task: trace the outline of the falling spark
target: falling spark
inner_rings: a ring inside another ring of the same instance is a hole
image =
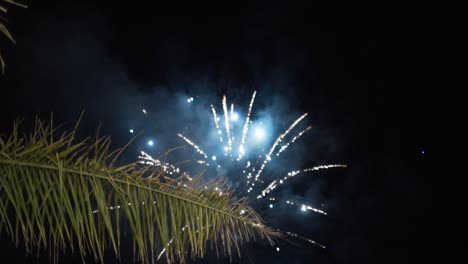
[[[248,131],[250,121],[250,117],[252,109],[256,94],[256,91],[254,91],[250,102],[248,111],[244,125],[242,132],[241,142],[239,154],[238,159],[240,160],[245,153],[244,146],[246,138]]]
[[[217,131],[218,131],[220,142],[223,142],[222,134],[222,130],[220,128],[217,115],[216,111],[213,105],[211,105],[211,109],[213,114],[213,117]]]
[[[231,123],[230,121],[230,129],[232,132],[234,125],[233,127],[233,122],[231,122],[237,120],[238,117],[236,113],[235,115],[234,109],[234,105],[232,102],[231,106],[230,119]],[[234,135],[231,135],[231,143],[233,144],[235,143],[235,139]]]
[[[180,169],[177,167],[169,163],[164,163],[159,160],[160,159],[155,159],[150,155],[143,151],[140,151],[141,155],[137,158],[140,158],[139,163],[149,165],[156,167],[160,167],[164,170],[163,171],[171,174],[174,173],[179,173]]]
[[[228,142],[228,150],[232,149],[231,148],[232,142],[230,130],[229,116],[227,108],[226,96],[223,96],[222,102],[225,119],[225,124],[227,136]]]
[[[260,168],[255,177],[256,182],[257,181],[266,165],[271,160],[271,156],[273,152],[278,145],[280,143],[281,143],[285,136],[302,120],[307,116],[307,113],[304,114],[291,124],[291,126],[282,134],[278,137],[272,146]]]
[[[308,168],[300,170],[290,171],[283,179],[279,180],[279,184],[282,184],[287,180],[301,173],[309,172],[311,171],[315,171],[333,168],[338,168],[340,167],[345,168],[348,166],[344,164],[331,164],[329,165],[321,165],[310,168]],[[277,180],[273,180],[262,192],[261,190],[261,196],[260,193],[257,197],[257,199],[267,196],[265,195],[275,189],[278,185],[277,184]]]
[[[142,111],[146,116],[147,112],[146,109],[142,109]]]
[[[305,133],[313,127],[310,126],[308,127],[299,133],[289,142],[285,145],[283,145],[277,153],[277,157],[278,156],[287,148],[292,144]]]
[[[121,208],[121,206],[119,205],[115,205],[117,206],[110,206],[105,209],[112,210],[116,210]],[[95,214],[99,213],[99,210],[97,209],[95,210],[93,210],[92,213]],[[144,205],[145,203],[144,202],[140,203],[140,204]],[[156,201],[153,201],[153,204],[156,204]],[[131,203],[128,203],[128,206],[131,206]]]
[[[197,145],[194,143],[189,139],[182,135],[183,134],[178,133],[177,135],[185,141],[190,145],[199,153],[205,157],[205,159],[208,158],[207,154]]]
[[[301,239],[306,241],[310,243],[320,247],[324,249],[326,249],[326,247],[324,245],[320,244],[313,240],[299,235],[294,233],[289,232],[285,232],[285,234],[289,235],[289,236]]]
[[[159,255],[158,256],[156,261],[160,261],[159,260],[164,253],[165,253],[166,249],[167,248],[163,248]],[[172,243],[174,239],[175,238],[172,238],[167,245],[168,248]]]
[[[328,214],[324,211],[311,206],[306,204],[301,203],[288,200],[287,199],[286,203],[292,206],[296,205],[301,207],[301,211],[305,211],[310,210],[321,214],[326,215]]]

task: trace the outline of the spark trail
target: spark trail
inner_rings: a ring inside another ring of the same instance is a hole
[[[263,171],[268,162],[271,160],[271,155],[274,151],[276,147],[280,144],[286,135],[302,120],[307,116],[307,113],[305,113],[295,121],[293,123],[285,132],[278,137],[272,146],[270,150],[266,156],[265,159],[262,164],[255,177],[255,181],[258,181],[258,179]]]
[[[284,178],[279,180],[275,180],[268,185],[265,189],[261,191],[261,195],[257,195],[257,199],[267,196],[265,195],[272,191],[279,185],[276,184],[282,184],[287,180],[301,173],[302,173],[321,170],[333,168],[345,168],[348,166],[344,164],[330,164],[328,165],[321,165],[310,168],[308,168],[300,170],[290,171]]]
[[[254,91],[249,106],[247,115],[245,121],[244,126],[242,132],[241,140],[241,144],[239,148],[239,153],[238,160],[242,159],[242,158],[245,153],[244,146],[250,122],[250,118],[252,110],[253,105],[255,100],[256,92],[257,91]]]
[[[225,120],[225,124],[227,136],[228,142],[228,151],[230,151],[232,147],[231,148],[232,142],[230,130],[229,115],[227,108],[226,96],[223,96],[222,104],[223,106]]]
[[[185,141],[190,145],[199,153],[205,157],[206,160],[208,157],[206,153],[197,145],[191,141],[191,140],[179,133],[177,135]]]
[[[305,133],[313,127],[309,126],[308,127],[299,133],[289,142],[281,147],[279,151],[277,152],[277,156],[278,156],[292,144],[298,139]]]
[[[220,128],[219,123],[219,119],[218,119],[216,111],[213,105],[211,105],[211,109],[213,114],[213,117],[217,131],[217,132],[219,135],[220,142],[223,142],[222,134],[222,130]]]

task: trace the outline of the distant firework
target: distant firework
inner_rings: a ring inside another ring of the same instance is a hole
[[[227,177],[230,181],[238,183],[236,188],[241,193],[245,194],[252,200],[262,201],[268,207],[272,209],[277,205],[284,204],[296,207],[302,211],[310,211],[324,215],[328,215],[325,211],[294,199],[279,200],[274,194],[275,189],[287,183],[289,179],[298,175],[320,170],[335,168],[343,168],[348,166],[343,164],[331,164],[296,170],[292,170],[285,175],[273,175],[275,179],[267,182],[262,179],[262,174],[270,162],[274,162],[284,152],[302,136],[310,130],[311,126],[292,134],[307,116],[307,113],[302,114],[287,127],[271,144],[268,148],[249,147],[259,143],[264,144],[268,143],[267,135],[269,130],[261,121],[257,122],[252,119],[252,112],[257,92],[253,92],[247,111],[242,122],[242,115],[233,104],[228,104],[226,96],[222,96],[220,111],[213,105],[211,105],[211,113],[215,131],[206,131],[205,135],[212,134],[218,135],[207,151],[194,140],[181,133],[176,133],[178,137],[193,148],[196,162],[191,164],[201,165],[215,172],[218,176]],[[154,158],[145,152],[141,150],[140,162],[162,168],[168,175],[183,176],[190,180],[190,176],[175,165]],[[308,238],[289,232],[282,232],[288,236],[298,238],[323,248],[324,246]],[[187,103],[193,103],[193,96],[186,99]],[[222,194],[223,190],[216,187],[216,191]],[[209,129],[200,125],[199,129],[204,130]],[[142,110],[145,115],[150,114],[144,109]],[[158,258],[163,254],[163,249]],[[279,247],[275,247],[278,252]]]

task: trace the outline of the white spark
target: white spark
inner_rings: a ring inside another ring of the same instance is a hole
[[[277,157],[278,156],[285,150],[286,150],[287,147],[292,144],[305,133],[313,127],[309,126],[308,127],[299,133],[289,142],[285,145],[283,145],[277,153]]]
[[[256,91],[254,91],[250,102],[248,111],[244,125],[242,133],[240,149],[240,152],[238,158],[241,159],[244,154],[244,146],[250,122],[250,117],[252,109],[253,104],[255,99],[256,93]]]
[[[223,96],[222,102],[225,119],[225,126],[227,135],[228,143],[228,148],[230,151],[232,143],[232,142],[230,130],[229,116],[227,108],[226,96]]]
[[[298,238],[306,241],[310,243],[320,247],[324,249],[326,248],[325,246],[320,244],[315,241],[305,237],[299,235],[294,233],[289,232],[285,232],[285,234],[289,235],[289,236]]]
[[[306,172],[322,170],[326,169],[343,167],[347,167],[347,165],[341,164],[330,164],[328,165],[321,165],[310,168],[306,168],[306,169],[292,171],[288,172],[287,176],[286,176],[278,182],[282,184],[287,180],[301,173],[305,173]],[[263,194],[257,196],[257,199],[264,197],[266,193],[268,193],[273,190],[277,187],[276,180],[272,181],[261,193]]]
[[[205,157],[205,159],[208,158],[207,154],[197,145],[194,143],[189,139],[182,135],[183,134],[178,133],[177,135],[185,141],[190,145],[199,153]]]
[[[263,170],[267,164],[273,152],[278,145],[280,143],[281,143],[285,136],[302,120],[307,116],[307,113],[305,113],[292,123],[290,127],[283,133],[278,137],[272,146],[270,150],[266,156],[267,157],[262,164],[260,168],[255,177],[255,180],[257,180],[260,176]]]
[[[213,114],[213,117],[217,131],[218,131],[219,137],[220,142],[223,142],[222,133],[222,132],[219,125],[219,117],[218,119],[216,111],[213,105],[211,105],[211,109]]]

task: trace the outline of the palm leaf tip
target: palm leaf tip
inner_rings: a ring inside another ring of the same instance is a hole
[[[6,24],[7,19],[4,16],[4,14],[8,13],[9,7],[10,6],[14,6],[23,8],[27,8],[27,6],[19,2],[11,0],[0,0],[0,35],[2,35],[12,42],[15,43],[15,41]],[[3,75],[5,67],[5,62],[1,53],[0,54],[0,69]]]
[[[243,242],[260,237],[271,242],[278,234],[266,226],[253,209],[249,207],[245,199],[234,199],[231,191],[226,191],[221,195],[214,190],[214,186],[222,187],[223,181],[217,180],[206,184],[199,175],[180,185],[178,180],[168,178],[160,171],[135,163],[118,166],[114,163],[119,152],[109,152],[110,137],[97,137],[92,143],[88,140],[78,142],[74,140],[75,130],[57,136],[58,130],[38,119],[30,135],[21,136],[17,123],[8,137],[0,137],[0,230],[10,235],[14,241],[24,243],[27,252],[38,251],[48,248],[57,260],[58,252],[69,249],[79,252],[83,257],[89,255],[102,262],[105,250],[111,250],[118,256],[121,250],[121,241],[125,238],[123,229],[128,229],[136,257],[145,262],[155,261],[162,250],[168,262],[184,262],[187,257],[202,257],[207,250],[211,248],[231,256],[240,254],[240,246]]]

